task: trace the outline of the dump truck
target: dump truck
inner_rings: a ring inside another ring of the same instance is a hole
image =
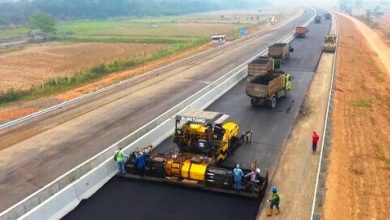
[[[336,48],[336,38],[337,38],[335,34],[329,34],[325,36],[324,39],[323,51],[326,52],[335,52]]]
[[[310,31],[308,29],[307,27],[299,26],[300,27],[296,27],[295,36],[299,38],[303,38],[306,37],[306,33]]]
[[[331,14],[329,13],[327,13],[324,15],[327,20],[330,20],[331,18]]]
[[[321,17],[322,19],[321,15],[316,15],[315,18],[315,23],[321,23]]]
[[[283,63],[290,55],[290,53],[293,53],[295,49],[294,46],[291,45],[287,43],[276,43],[268,47],[268,56],[276,60],[275,61],[279,60]]]
[[[177,145],[181,152],[195,153],[211,157],[218,163],[223,162],[229,153],[233,152],[240,144],[239,137],[239,126],[237,123],[230,121],[225,121],[229,116],[223,113],[206,111],[188,110],[180,114],[176,115],[175,119],[176,123],[175,124],[174,143]]]
[[[246,87],[246,93],[250,98],[252,106],[267,105],[271,108],[275,108],[277,104],[277,101],[279,98],[286,97],[291,89],[292,85],[292,80],[291,75],[282,71],[274,71],[266,75],[253,77],[248,79]]]
[[[250,77],[259,75],[263,75],[267,73],[269,71],[273,70],[274,66],[274,59],[271,57],[265,56],[262,56],[258,57],[248,64],[248,76]]]

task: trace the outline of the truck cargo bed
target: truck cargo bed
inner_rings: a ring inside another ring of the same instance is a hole
[[[276,43],[270,46],[269,45],[268,52],[268,56],[269,56],[275,59],[283,59],[283,60],[288,58],[289,54],[289,44],[285,43]]]
[[[281,75],[281,72],[276,72],[278,73],[273,73],[265,75],[261,77],[256,77],[249,81],[251,82],[251,83],[263,85],[268,85],[269,83],[269,82],[278,77]]]
[[[248,76],[254,76],[267,74],[267,72],[273,69],[274,62],[273,58],[266,56],[262,56],[258,57],[250,63],[248,65]]]
[[[283,90],[284,90],[286,77],[285,78],[285,73],[282,71],[275,71],[262,76],[256,76],[249,79],[247,83],[246,92],[249,97],[254,98],[260,98],[264,99],[263,102],[264,100],[272,98],[273,95]]]

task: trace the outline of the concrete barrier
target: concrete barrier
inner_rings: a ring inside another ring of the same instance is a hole
[[[100,153],[71,170],[20,202],[11,207],[0,214],[0,219],[57,219],[62,217],[78,205],[81,200],[89,198],[93,194],[115,175],[117,171],[116,164],[112,159],[114,152],[118,146],[124,147],[125,152],[129,152],[134,150],[138,147],[144,146],[152,144],[156,146],[172,134],[174,130],[174,121],[172,117],[179,112],[189,108],[205,109],[244,78],[247,75],[245,70],[248,63],[258,56],[267,54],[267,50],[263,50],[245,62],[196,93],[170,109],[150,122],[138,129]],[[293,38],[292,34],[288,34],[277,42],[290,42]],[[314,16],[304,24],[308,24],[313,20]]]

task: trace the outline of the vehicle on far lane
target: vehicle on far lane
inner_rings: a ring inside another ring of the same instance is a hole
[[[268,47],[268,56],[274,58],[276,63],[277,60],[279,60],[283,63],[285,60],[289,58],[291,52],[292,54],[295,50],[294,46],[293,46],[288,43],[276,43]]]
[[[306,33],[309,32],[309,31],[307,27],[299,26],[300,27],[296,27],[295,36],[299,38],[304,38],[306,37]]]
[[[315,18],[315,23],[321,23],[322,16],[321,15],[317,15]]]

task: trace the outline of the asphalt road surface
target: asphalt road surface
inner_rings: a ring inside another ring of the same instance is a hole
[[[323,19],[321,24],[313,24],[309,26],[310,31],[306,39],[296,39],[291,43],[296,46],[296,51],[284,65],[284,70],[292,74],[294,86],[288,98],[280,100],[276,109],[254,108],[250,105],[250,101],[245,92],[245,79],[208,108],[211,111],[218,111],[230,115],[230,119],[239,123],[242,130],[251,129],[254,133],[253,142],[242,146],[236,150],[230,160],[236,162],[244,163],[257,159],[262,170],[269,170],[271,175],[275,170],[286,140],[293,126],[311,81],[321,54],[321,49],[324,35],[329,31],[330,21]],[[86,219],[91,218],[98,219],[119,218],[142,219],[256,219],[259,204],[252,200],[243,198],[164,185],[133,180],[114,178],[105,185],[87,201],[83,201],[77,208],[67,215],[64,219]],[[157,151],[164,151],[172,146],[172,141],[168,139],[157,147]],[[308,134],[308,151],[310,144],[310,134]]]
[[[26,138],[18,143],[1,150],[0,159],[0,194],[2,198],[0,202],[0,212],[49,183],[74,167],[95,155],[183,100],[264,49],[272,42],[292,32],[296,26],[305,23],[313,14],[313,10],[309,10],[292,22],[278,29],[272,30],[242,42],[233,42],[217,49],[159,70],[151,74],[135,79],[129,87],[108,96],[94,103],[100,107],[57,125],[32,137]],[[45,121],[42,126],[48,126]],[[104,106],[100,102],[107,102]],[[13,133],[18,136],[18,131]]]

